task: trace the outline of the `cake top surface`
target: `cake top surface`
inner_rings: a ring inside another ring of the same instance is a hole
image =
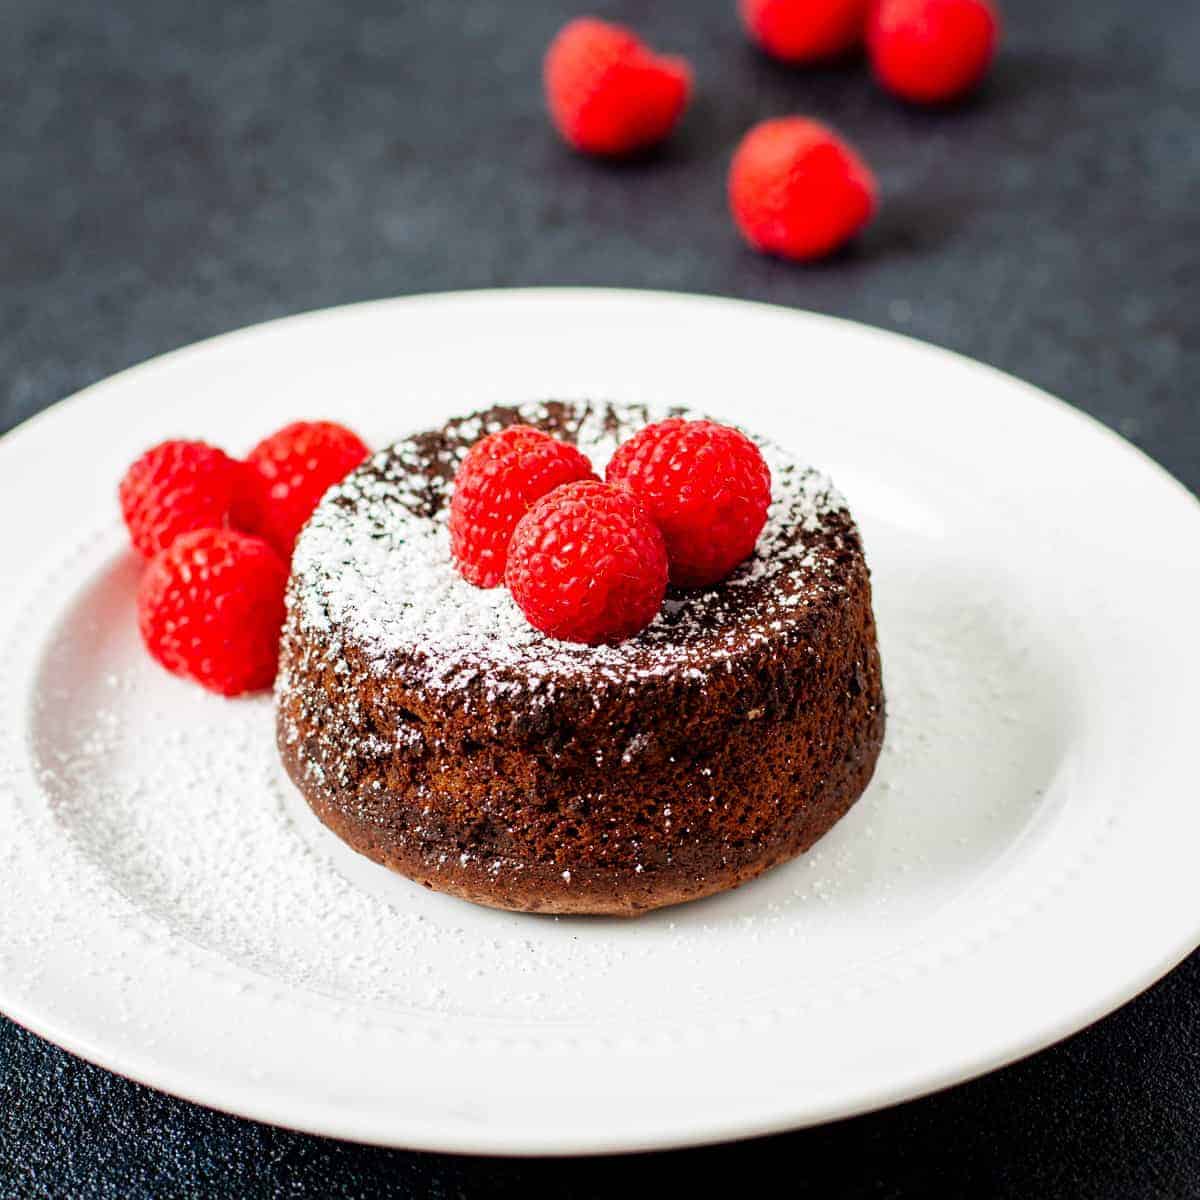
[[[785,633],[844,584],[847,557],[861,555],[855,529],[844,502],[828,478],[767,441],[756,438],[772,473],[772,504],[755,552],[719,585],[695,592],[669,591],[661,612],[641,634],[614,646],[585,646],[550,638],[531,627],[505,588],[478,589],[461,578],[451,560],[447,520],[454,475],[461,457],[480,437],[515,422],[528,423],[579,445],[599,475],[619,443],[650,422],[687,412],[599,402],[546,401],[491,410],[448,422],[443,428],[404,439],[379,452],[327,494],[300,536],[294,553],[288,602],[293,626],[333,650],[352,642],[380,675],[403,670],[407,683],[437,692],[482,688],[490,700],[580,681],[621,684],[633,678],[708,672]]]

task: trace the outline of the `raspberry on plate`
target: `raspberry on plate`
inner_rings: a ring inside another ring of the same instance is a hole
[[[868,223],[876,208],[877,187],[873,174],[856,152],[824,124],[808,118],[798,116],[769,119],[753,127],[744,137],[733,158],[728,179],[729,200],[734,221],[747,241],[758,250],[796,260],[808,260],[825,256],[840,248]]]
[[[213,691],[228,696],[269,687],[275,677],[280,635],[285,613],[284,594],[288,576],[287,565],[265,541],[233,530],[207,529],[184,533],[150,562],[141,580],[137,597],[138,622],[143,641],[153,657],[170,672],[192,680]]]
[[[830,59],[846,54],[861,44],[870,0],[740,0],[739,8],[744,25],[755,41],[770,55],[788,63],[805,63]]]
[[[879,0],[870,16],[867,35],[868,52],[878,82],[901,99],[918,104],[941,104],[960,98],[981,81],[992,61],[999,35],[999,18],[990,0]]]
[[[663,538],[640,501],[627,491],[596,480],[585,480],[566,485],[543,497],[518,523],[509,548],[506,580],[512,596],[532,625],[553,638],[595,645],[622,641],[641,631],[659,612],[669,577]]]
[[[288,425],[258,443],[248,454],[233,513],[233,524],[268,541],[286,561],[290,559],[296,536],[324,494],[367,458],[369,449],[357,434],[336,423],[325,421],[300,421]]]
[[[573,20],[561,29],[546,52],[543,74],[547,102],[552,121],[565,140],[579,151],[602,156],[620,156],[643,150],[667,138],[687,105],[693,78],[689,64],[682,58],[656,55],[630,31],[618,25],[587,17]]]
[[[607,482],[627,488],[641,500],[662,533],[670,565],[670,582],[682,588],[702,587],[719,581],[752,552],[766,519],[771,496],[771,473],[757,446],[738,429],[708,421],[671,418],[640,430],[618,448],[606,471]]]
[[[461,574],[472,584],[485,589],[503,582],[510,539],[518,522],[536,501],[563,484],[595,477],[589,460],[575,447],[527,425],[515,424],[486,436],[472,446],[458,467],[449,513],[451,552]]]
[[[242,466],[219,449],[200,441],[168,440],[149,449],[130,466],[119,484],[118,494],[123,517],[135,549],[148,558],[169,546],[180,534],[200,528],[225,527],[228,523]]]

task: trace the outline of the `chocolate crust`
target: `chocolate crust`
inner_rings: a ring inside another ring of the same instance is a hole
[[[589,669],[585,659],[525,687],[505,685],[512,661],[463,676],[450,688],[437,686],[420,647],[381,658],[352,628],[310,619],[303,565],[294,575],[278,690],[278,746],[287,772],[320,819],[354,849],[428,887],[491,906],[530,912],[630,915],[727,890],[806,850],[846,812],[871,779],[884,734],[884,703],[869,578],[856,528],[845,508],[831,505],[815,529],[790,531],[805,546],[802,570],[733,588],[697,611],[719,617],[690,616],[679,637],[691,640],[679,669],[648,669],[631,646],[629,670]],[[485,427],[531,417],[506,408],[446,426],[360,468],[368,478],[401,468],[421,472],[429,517],[443,505],[456,458]],[[533,422],[570,437],[575,409],[561,405],[540,407]],[[353,484],[328,498],[321,507],[354,505],[370,490]],[[803,582],[802,604],[776,605]]]

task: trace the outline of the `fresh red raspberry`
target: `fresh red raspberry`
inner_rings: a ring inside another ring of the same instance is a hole
[[[543,497],[518,523],[509,548],[506,582],[514,599],[532,625],[553,638],[595,645],[619,642],[641,631],[659,611],[668,581],[668,564],[662,536],[640,501],[626,490],[593,479],[568,484]]]
[[[473,585],[488,589],[503,582],[509,544],[514,528],[532,505],[555,488],[574,481],[595,478],[590,462],[577,448],[529,426],[516,424],[489,435],[472,446],[458,468],[449,513],[451,552],[461,574]]]
[[[752,551],[766,519],[771,493],[771,474],[757,446],[737,429],[705,420],[671,418],[640,430],[618,448],[606,471],[607,482],[627,488],[642,501],[662,533],[669,558],[671,583],[684,588],[702,587],[722,579]]]
[[[357,435],[341,425],[325,421],[300,421],[288,425],[258,443],[249,453],[233,514],[234,525],[267,540],[286,561],[290,561],[295,538],[327,490],[342,480],[370,454],[369,449]]]
[[[868,23],[867,42],[872,67],[879,82],[896,96],[917,104],[941,104],[957,99],[976,86],[987,72],[995,51],[999,35],[999,18],[990,0],[878,0]]]
[[[228,524],[241,469],[240,465],[219,449],[198,441],[170,440],[159,444],[147,451],[130,466],[119,484],[118,493],[123,516],[134,546],[143,556],[150,557],[167,547],[182,533],[199,528],[222,527]]]
[[[733,219],[747,241],[757,249],[791,259],[806,260],[824,256],[841,247],[867,224],[876,209],[877,186],[871,171],[851,147],[820,122],[802,117],[783,117],[762,122],[748,131],[735,153],[727,182]]]
[[[269,687],[275,677],[288,571],[284,561],[265,541],[233,530],[206,529],[183,534],[151,561],[141,579],[137,599],[139,629],[149,653],[168,670],[227,696]]]
[[[553,40],[544,60],[544,85],[551,118],[564,139],[576,149],[596,155],[617,156],[638,152],[667,138],[688,103],[692,84],[692,69],[683,58],[656,55],[628,29],[587,16],[567,23]]]
[[[740,0],[740,11],[744,25],[756,42],[768,53],[784,62],[803,63],[825,60],[845,55],[862,42],[870,0]]]

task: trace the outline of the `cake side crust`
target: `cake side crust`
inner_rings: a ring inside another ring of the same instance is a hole
[[[559,863],[527,862],[427,850],[341,804],[306,771],[302,757],[281,738],[280,751],[287,772],[321,822],[357,852],[427,888],[490,907],[536,914],[636,916],[658,908],[700,899],[737,887],[807,851],[845,814],[865,790],[872,778],[884,738],[885,713],[879,704],[843,764],[775,826],[769,838],[736,856],[711,855],[706,866],[691,857],[638,872],[625,865],[560,867]],[[764,736],[786,739],[799,731],[770,730]]]

